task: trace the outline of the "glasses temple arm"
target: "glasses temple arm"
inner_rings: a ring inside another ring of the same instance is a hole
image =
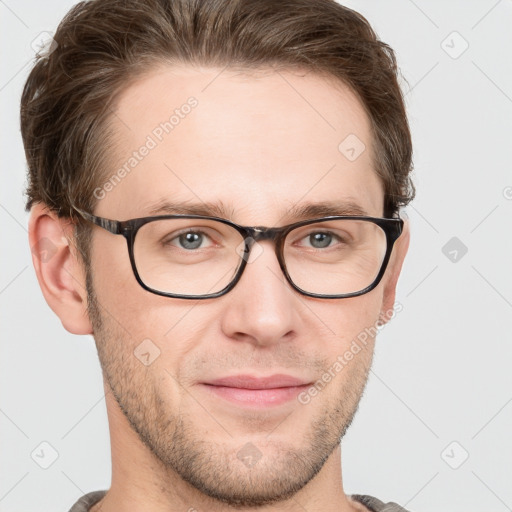
[[[120,222],[114,220],[108,219],[102,217],[96,216],[78,208],[78,207],[72,205],[73,209],[84,219],[92,223],[101,227],[114,234],[121,234]]]

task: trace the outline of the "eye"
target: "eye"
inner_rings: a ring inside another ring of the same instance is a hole
[[[198,230],[189,230],[179,234],[172,234],[165,238],[162,243],[165,246],[169,245],[172,246],[176,246],[182,249],[189,250],[194,250],[206,247],[202,244],[206,244],[208,240],[212,241],[209,236],[205,232]]]
[[[299,245],[316,249],[323,249],[327,248],[332,247],[338,244],[344,244],[345,240],[340,236],[336,234],[331,231],[320,231],[316,230],[309,233],[299,239]],[[307,243],[302,243],[304,241]]]
[[[324,232],[315,232],[306,237],[311,245],[315,248],[324,248],[329,246],[333,240],[333,236],[332,233]]]

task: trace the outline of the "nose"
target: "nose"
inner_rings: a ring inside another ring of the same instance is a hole
[[[301,318],[299,309],[301,304],[297,293],[288,283],[279,265],[273,243],[269,240],[256,243],[252,248],[251,254],[240,280],[230,292],[224,296],[226,306],[223,311],[222,326],[223,331],[228,337],[241,341],[247,341],[259,346],[267,346],[293,338],[300,326]]]

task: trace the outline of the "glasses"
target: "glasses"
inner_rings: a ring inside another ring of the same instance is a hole
[[[274,241],[276,255],[281,269],[289,284],[297,291],[306,296],[330,299],[354,297],[367,293],[378,285],[384,274],[395,242],[402,233],[403,220],[399,218],[378,218],[363,216],[332,216],[307,220],[280,227],[253,227],[241,226],[225,219],[198,215],[164,215],[117,221],[96,216],[74,207],[82,218],[116,235],[123,235],[127,242],[130,261],[136,279],[145,290],[162,296],[187,299],[202,299],[218,297],[227,293],[237,284],[246,266],[259,256],[263,249],[258,242],[268,240]]]

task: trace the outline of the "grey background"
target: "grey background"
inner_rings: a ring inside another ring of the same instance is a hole
[[[414,140],[417,198],[406,210],[411,222],[412,242],[396,297],[404,309],[382,331],[377,342],[374,367],[356,418],[343,443],[344,486],[347,493],[368,493],[418,512],[512,510],[512,389],[510,320],[512,316],[512,152],[512,0],[450,1],[388,0],[380,2],[349,1],[345,3],[365,15],[383,40],[395,48],[402,73]],[[0,79],[1,156],[0,219],[2,238],[0,256],[0,512],[66,511],[82,493],[109,487],[111,471],[107,422],[100,371],[92,338],[69,335],[44,301],[33,270],[22,194],[26,167],[19,130],[18,113],[21,90],[34,54],[30,44],[43,31],[53,32],[59,20],[75,2],[50,0],[44,2],[0,0],[2,67]],[[45,453],[38,462],[49,464],[53,451],[41,442],[48,442],[59,456],[47,470],[40,467],[30,453]]]

